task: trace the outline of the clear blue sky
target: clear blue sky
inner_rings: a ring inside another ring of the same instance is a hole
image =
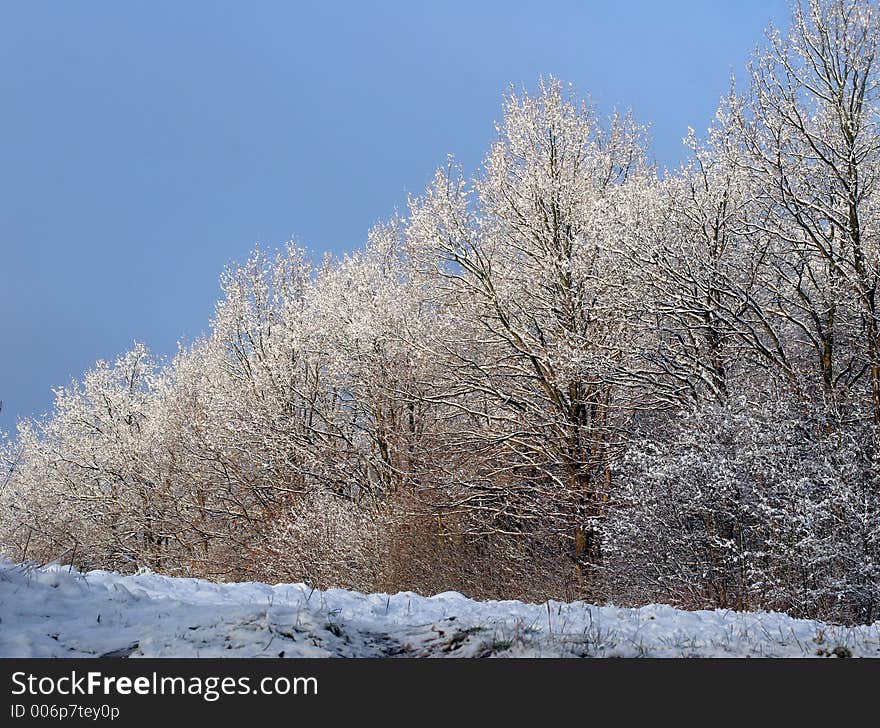
[[[51,388],[78,376],[98,358],[111,358],[139,339],[161,354],[174,353],[177,340],[190,340],[205,329],[218,296],[218,276],[226,262],[246,257],[256,242],[272,247],[292,237],[315,251],[344,251],[360,246],[370,225],[404,207],[407,193],[418,193],[450,152],[471,171],[478,165],[493,135],[503,90],[511,83],[533,87],[540,74],[552,74],[590,94],[601,107],[629,106],[652,127],[655,157],[662,166],[678,163],[686,127],[705,128],[733,70],[738,73],[769,20],[785,25],[787,10],[783,0],[694,0],[490,2],[198,2],[191,0],[156,2],[0,2],[0,400],[0,430],[12,430],[17,418],[42,413],[52,404]]]

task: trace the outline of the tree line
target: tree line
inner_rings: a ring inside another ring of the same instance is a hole
[[[880,304],[878,7],[867,0],[813,0],[794,7],[788,32],[772,29],[750,63],[744,89],[732,84],[706,134],[688,133],[686,162],[661,174],[651,161],[646,128],[625,112],[605,117],[561,81],[544,79],[534,93],[508,92],[494,143],[473,178],[450,159],[406,213],[373,228],[364,247],[343,257],[318,261],[292,243],[273,256],[261,250],[224,272],[221,298],[206,336],[160,363],[140,344],[114,362],[100,362],[79,381],[59,389],[48,416],[24,422],[2,451],[5,469],[0,497],[0,549],[12,558],[46,560],[67,556],[79,566],[157,571],[225,579],[293,580],[368,590],[462,591],[476,597],[612,599],[619,603],[668,602],[690,607],[765,608],[847,622],[874,620],[880,597]]]

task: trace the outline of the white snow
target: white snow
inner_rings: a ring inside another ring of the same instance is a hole
[[[302,584],[220,583],[148,573],[126,576],[104,571],[78,572],[56,565],[37,567],[0,561],[0,657],[169,656],[275,657],[392,656],[470,657],[482,656],[723,657],[880,656],[880,623],[850,628],[797,619],[778,613],[747,613],[727,611],[686,611],[660,604],[634,609],[592,605],[581,602],[530,604],[513,601],[474,601],[452,591],[427,598],[413,593],[367,594],[335,589],[319,591]]]

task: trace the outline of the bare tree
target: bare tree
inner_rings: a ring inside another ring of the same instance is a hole
[[[880,264],[876,240],[877,173],[880,150],[877,109],[877,77],[878,9],[868,0],[811,2],[794,7],[792,27],[786,37],[771,27],[767,46],[751,64],[749,93],[735,114],[744,155],[739,160],[761,190],[755,201],[760,211],[750,218],[751,234],[769,238],[768,264],[774,273],[765,280],[774,302],[774,314],[787,325],[792,338],[809,351],[825,400],[834,402],[867,377],[874,421],[880,422],[880,348],[876,297]]]
[[[443,262],[438,271],[458,319],[457,338],[444,344],[448,366],[445,398],[472,418],[458,437],[485,460],[482,476],[465,475],[466,488],[456,507],[482,512],[481,528],[502,532],[535,527],[568,534],[577,560],[598,558],[595,520],[601,517],[609,483],[609,450],[614,440],[616,406],[612,376],[629,350],[620,300],[627,295],[628,271],[620,254],[622,238],[628,233],[621,207],[633,201],[624,192],[628,183],[647,173],[643,131],[627,116],[617,115],[603,128],[593,110],[551,79],[533,96],[508,95],[498,137],[471,192],[461,178],[440,171],[425,197],[413,203],[409,234],[421,247],[437,250]]]

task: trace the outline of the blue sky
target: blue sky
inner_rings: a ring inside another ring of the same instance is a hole
[[[225,263],[246,257],[256,243],[272,247],[292,238],[313,250],[341,252],[360,246],[372,224],[405,207],[407,193],[418,193],[450,152],[473,171],[493,138],[503,92],[510,83],[534,87],[539,76],[552,74],[591,96],[602,109],[629,105],[640,120],[651,123],[654,155],[661,165],[676,165],[687,126],[705,129],[733,71],[739,73],[770,19],[784,26],[787,12],[784,0],[691,0],[592,2],[320,2],[41,2],[0,3],[0,401],[0,430],[12,430],[17,418],[42,413],[52,404],[51,388],[79,376],[99,358],[112,358],[138,339],[163,355],[205,330],[218,295],[218,277]]]

